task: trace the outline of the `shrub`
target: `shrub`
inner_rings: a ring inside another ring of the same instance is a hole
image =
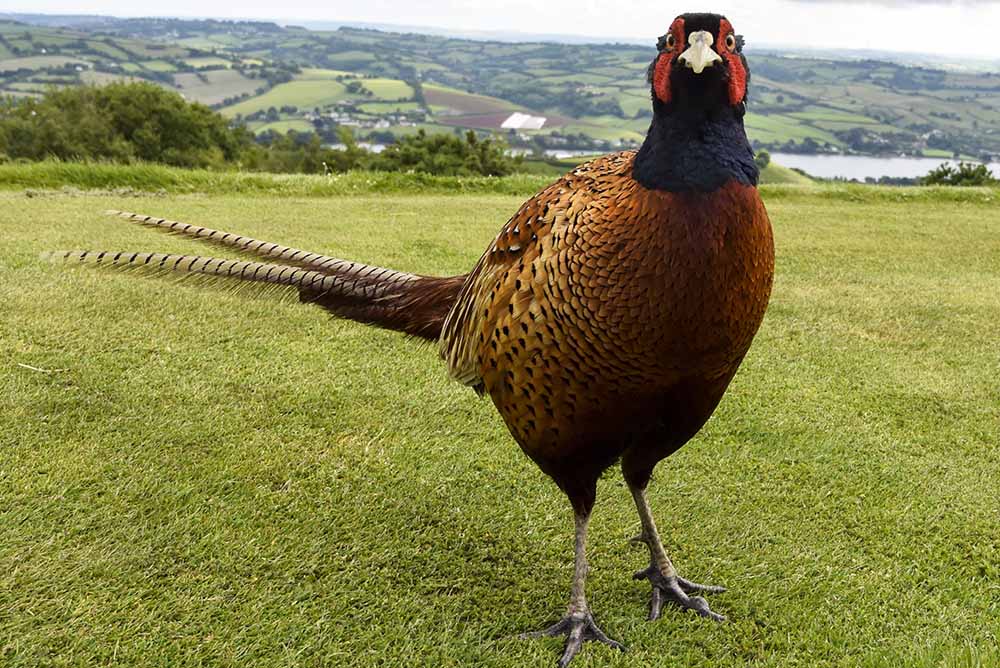
[[[997,182],[989,168],[984,164],[959,162],[957,167],[948,163],[944,163],[934,169],[921,179],[923,185],[975,186],[991,185]]]
[[[246,130],[230,128],[224,118],[204,105],[188,103],[179,95],[154,84],[143,83],[115,83],[105,86],[80,86],[49,90],[42,98],[17,101],[12,98],[0,101],[0,151],[14,158],[37,160],[56,158],[64,160],[85,159],[101,159],[119,162],[149,161],[187,167],[217,167],[237,160],[252,140]]]

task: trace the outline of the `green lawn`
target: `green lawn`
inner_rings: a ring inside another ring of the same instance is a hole
[[[547,666],[555,663],[561,640],[520,641],[510,636],[555,621],[565,610],[572,565],[571,517],[562,494],[518,451],[489,402],[448,380],[433,348],[383,331],[336,320],[295,302],[154,279],[52,266],[37,259],[43,249],[88,248],[220,251],[102,217],[105,208],[138,210],[421,273],[465,272],[524,197],[385,195],[310,197],[92,194],[5,190],[0,191],[0,641],[0,666]],[[603,479],[591,529],[589,599],[602,628],[629,647],[628,654],[588,645],[573,666],[813,667],[996,666],[1000,628],[1000,388],[1000,254],[995,197],[934,201],[935,191],[785,187],[765,190],[777,237],[777,275],[770,311],[741,372],[707,428],[659,469],[650,496],[670,552],[682,575],[730,587],[711,604],[731,620],[722,625],[670,610],[656,623],[645,622],[648,585],[630,579],[647,555],[626,542],[640,526],[617,471]]]

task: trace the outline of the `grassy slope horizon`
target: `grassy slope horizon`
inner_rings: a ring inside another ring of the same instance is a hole
[[[355,171],[325,175],[281,174],[265,172],[247,172],[235,168],[219,170],[192,169],[152,163],[119,164],[115,162],[46,160],[37,162],[0,162],[0,188],[51,188],[74,187],[88,190],[126,188],[148,191],[162,190],[173,193],[196,192],[221,194],[237,192],[278,194],[291,189],[323,195],[348,194],[349,190],[376,191],[381,188],[404,191],[425,191],[431,187],[446,195],[448,191],[466,192],[470,190],[530,194],[576,167],[579,161],[539,163],[506,177],[471,176],[467,177],[437,176],[424,173],[380,172]],[[810,185],[814,180],[795,171],[772,162],[761,171],[761,184]]]
[[[559,177],[545,174],[518,174],[502,177],[453,177],[415,173],[355,171],[328,175],[282,174],[235,171],[194,170],[149,163],[140,163],[128,165],[98,162],[43,161],[35,163],[0,163],[0,190],[21,191],[33,196],[62,190],[66,193],[184,195],[237,195],[283,197],[329,197],[394,193],[450,195],[487,194],[530,196]],[[813,181],[795,171],[773,164],[762,171],[760,189],[766,198],[809,197],[824,201],[907,202],[916,201],[990,203],[1000,197],[998,186],[966,187],[930,186],[908,187],[884,187],[855,183]]]
[[[309,131],[313,126],[305,114],[318,106],[330,112],[339,103],[356,103],[355,120],[390,119],[397,110],[412,111],[419,106],[408,83],[417,71],[423,81],[427,116],[411,127],[393,122],[393,131],[402,134],[423,130],[451,132],[456,126],[495,130],[512,110],[527,110],[550,118],[541,135],[557,129],[610,141],[640,141],[647,127],[650,94],[644,71],[655,53],[651,45],[580,45],[490,42],[351,29],[332,31],[210,21],[115,19],[98,32],[0,22],[0,91],[17,96],[38,95],[49,85],[74,81],[98,83],[129,77],[152,79],[197,101],[218,106],[229,116],[275,109],[275,116],[249,121],[252,130]],[[935,70],[869,60],[787,57],[765,51],[752,53],[753,82],[747,126],[752,141],[771,149],[792,141],[811,152],[822,149],[877,154],[914,153],[934,157],[980,158],[999,149],[987,129],[1000,121],[1000,81],[992,74]],[[289,81],[272,86],[260,76],[259,67],[293,62],[304,68]],[[606,108],[566,106],[565,100],[592,98],[620,105],[622,116]],[[334,79],[346,76],[369,88],[370,96],[352,93]],[[81,71],[58,69],[63,62],[81,66]],[[163,34],[174,27],[179,35],[163,42]]]
[[[511,636],[555,620],[564,610],[572,566],[572,533],[568,505],[557,488],[520,454],[487,401],[448,381],[432,347],[330,317],[294,302],[163,280],[53,266],[37,260],[42,250],[75,247],[216,252],[199,245],[104,218],[105,208],[137,210],[411,271],[446,275],[466,271],[523,197],[519,194],[301,196],[88,194],[0,190],[0,629],[0,661],[4,666],[105,665],[235,666],[240,665],[550,665],[561,641],[519,641]],[[772,304],[754,347],[715,416],[693,441],[659,467],[650,495],[671,555],[684,576],[729,586],[711,602],[731,620],[721,626],[671,610],[657,623],[645,622],[648,587],[630,578],[646,556],[626,543],[639,524],[617,470],[602,480],[592,529],[588,596],[601,626],[631,649],[626,655],[589,645],[573,665],[976,667],[1000,662],[1000,575],[998,334],[1000,271],[995,193],[947,200],[965,190],[828,189],[786,187],[764,192],[775,228],[778,262]]]

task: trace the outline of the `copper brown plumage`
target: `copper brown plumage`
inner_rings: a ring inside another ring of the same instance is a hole
[[[756,189],[757,172],[743,126],[749,71],[741,52],[742,40],[723,16],[686,13],[673,21],[649,70],[654,116],[645,142],[639,151],[618,153],[582,165],[524,203],[498,234],[469,274],[441,279],[397,272],[157,218],[122,213],[128,219],[208,241],[283,264],[143,253],[67,252],[56,257],[122,266],[156,267],[296,288],[302,301],[316,304],[338,315],[436,341],[453,377],[490,397],[522,450],[567,493],[576,525],[575,570],[567,616],[537,635],[567,635],[560,665],[565,667],[587,639],[622,647],[597,628],[585,598],[586,531],[599,475],[618,460],[635,502],[651,564],[635,576],[651,582],[650,620],[659,616],[664,601],[722,620],[698,593],[722,590],[681,579],[663,548],[645,494],[654,466],[690,439],[714,411],[747,352],[767,307],[775,264],[770,222]]]

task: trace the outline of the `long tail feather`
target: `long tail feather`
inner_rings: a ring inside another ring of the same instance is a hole
[[[56,261],[85,263],[123,268],[136,268],[145,267],[152,270],[164,270],[291,286],[308,293],[317,299],[332,295],[348,299],[375,300],[393,296],[393,287],[419,279],[418,276],[370,266],[353,264],[368,270],[360,272],[344,272],[332,275],[286,265],[179,254],[144,252],[87,251],[73,250],[47,253],[46,258]]]
[[[157,229],[166,232],[190,237],[233,249],[241,253],[271,260],[278,260],[284,263],[317,271],[334,274],[344,271],[350,271],[356,263],[324,255],[232,233],[142,214],[112,210],[107,210],[106,214]]]
[[[231,279],[276,287],[285,286],[297,289],[300,301],[317,304],[337,316],[398,331],[429,340],[438,340],[444,320],[458,296],[466,276],[441,278],[421,276],[363,264],[344,261],[327,265],[323,272],[288,265],[190,255],[147,252],[128,252],[72,250],[46,253],[45,257],[53,261],[152,272],[178,272],[183,276],[197,275],[211,279]]]

